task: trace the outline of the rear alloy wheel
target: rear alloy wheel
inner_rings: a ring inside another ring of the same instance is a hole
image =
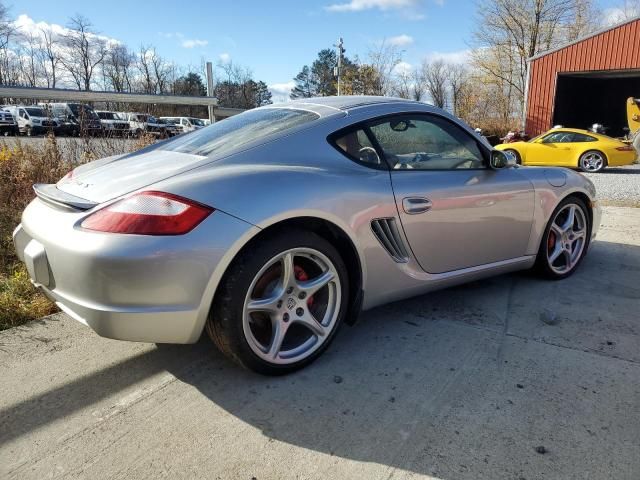
[[[557,279],[565,278],[573,273],[586,253],[589,242],[590,230],[589,218],[584,203],[576,198],[570,198],[563,201],[556,209],[546,229],[538,255],[538,265],[547,276]]]
[[[603,153],[593,150],[592,151],[588,151],[581,155],[579,161],[579,167],[582,171],[592,173],[596,173],[601,171],[605,168],[606,164],[606,159]]]
[[[214,342],[223,352],[242,365],[260,373],[274,375],[291,372],[310,363],[325,349],[333,338],[345,314],[348,295],[348,278],[344,264],[338,252],[324,239],[310,232],[296,230],[285,236],[271,238],[245,252],[232,266],[221,283],[220,291],[216,296],[206,328]]]

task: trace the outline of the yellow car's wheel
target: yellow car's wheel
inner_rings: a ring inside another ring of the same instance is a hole
[[[515,158],[517,164],[520,165],[522,164],[521,158],[519,153],[516,150],[512,149],[506,149],[505,148],[504,153],[511,156]]]
[[[607,163],[606,156],[602,152],[595,150],[589,150],[581,155],[578,163],[578,167],[584,172],[595,173],[602,171],[606,167]]]

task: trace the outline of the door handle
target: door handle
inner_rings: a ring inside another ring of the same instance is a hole
[[[403,199],[402,203],[405,213],[412,215],[422,213],[429,211],[432,207],[432,203],[429,199],[422,197],[407,197]]]

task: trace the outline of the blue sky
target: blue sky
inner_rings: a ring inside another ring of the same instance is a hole
[[[251,69],[256,79],[264,80],[275,92],[282,91],[304,64],[312,62],[317,52],[334,44],[339,36],[343,36],[348,57],[357,54],[364,58],[369,48],[384,39],[397,42],[404,51],[403,60],[411,64],[419,63],[423,58],[445,55],[455,58],[469,48],[476,4],[473,0],[259,0],[191,1],[161,0],[146,1],[31,0],[13,3],[11,16],[27,15],[30,21],[64,25],[72,14],[79,13],[89,18],[99,32],[136,48],[143,44],[154,44],[162,56],[182,65],[200,65],[201,58],[214,61],[228,58]],[[622,0],[599,0],[598,5],[604,10],[617,6]]]

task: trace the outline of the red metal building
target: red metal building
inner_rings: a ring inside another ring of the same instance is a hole
[[[525,118],[525,131],[531,136],[540,134],[555,125],[578,128],[586,128],[595,123],[603,124],[610,129],[606,132],[613,136],[622,135],[626,122],[626,98],[631,97],[640,98],[640,17],[595,33],[574,42],[532,57],[529,61],[529,66]]]

